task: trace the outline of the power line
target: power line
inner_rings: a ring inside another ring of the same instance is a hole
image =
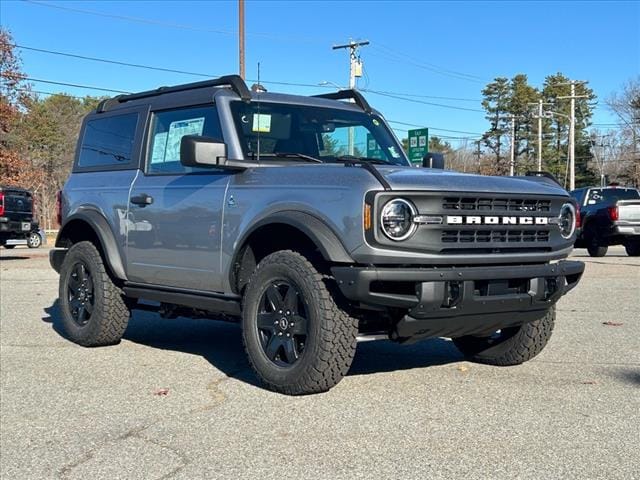
[[[32,0],[21,0],[29,4],[71,12],[130,22],[152,25],[161,27],[195,31],[225,35],[236,36],[239,32],[232,30],[215,29],[187,24],[180,24],[140,17],[136,17],[114,14],[92,10],[83,9],[54,4],[50,2],[43,2]],[[305,37],[289,37],[267,33],[257,32],[252,33],[247,33],[247,35],[257,37],[267,38],[284,41],[290,41],[294,40],[298,42],[313,43],[323,43],[327,40],[317,38]]]
[[[23,77],[24,80],[26,80],[38,83],[43,83],[55,85],[66,86],[77,88],[89,89],[91,90],[122,94],[128,94],[132,92],[101,87],[98,87],[72,83],[55,81],[50,80],[38,79],[31,77]]]
[[[377,54],[385,57],[389,60],[404,63],[442,75],[463,80],[482,83],[483,81],[480,77],[473,75],[444,68],[436,65],[421,61],[418,61],[411,57],[403,53],[395,51],[383,45],[377,43],[372,45],[373,48],[378,50]]]
[[[379,93],[383,93],[387,94],[404,96],[409,97],[438,99],[442,100],[461,101],[481,103],[481,99],[465,98],[456,97],[440,96],[429,95],[408,93],[397,92],[380,90]],[[369,91],[365,88],[362,88],[361,91]]]
[[[416,124],[399,121],[391,120],[386,120],[390,123],[420,128],[429,128],[429,130],[444,131],[446,132],[457,133],[476,135],[482,135],[481,133],[455,130],[447,129],[432,127],[426,127],[423,125]]]
[[[150,70],[194,76],[211,78],[221,76],[216,74],[183,70],[122,61],[97,57],[83,55],[55,50],[39,48],[18,44],[14,44],[15,47],[24,50],[72,58],[81,60],[97,62]],[[473,99],[467,99],[452,97],[442,97],[412,94],[406,94],[395,92],[381,91],[369,89],[362,89],[362,91],[387,96],[400,97],[436,98],[467,101],[480,101]],[[322,87],[325,88],[332,88],[331,86],[296,82],[261,80],[261,83],[275,85],[307,87],[312,88]],[[450,108],[462,110],[481,111],[452,105],[416,101],[416,102],[446,108]],[[250,78],[249,81],[257,81]]]
[[[470,108],[443,104],[425,101],[419,100],[412,98],[408,98],[400,95],[396,95],[385,93],[379,91],[368,89],[366,92],[397,99],[410,102],[445,108],[448,108],[457,110],[477,112],[485,113],[484,110]]]
[[[211,75],[202,73],[173,69],[153,66],[119,61],[76,54],[52,50],[38,48],[15,44],[13,46],[22,50],[26,50],[49,54],[79,59],[118,65],[139,68],[165,72],[204,77],[216,77],[221,75]]]

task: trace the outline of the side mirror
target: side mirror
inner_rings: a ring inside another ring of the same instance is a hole
[[[182,137],[180,147],[180,160],[182,165],[190,167],[209,166],[224,166],[227,159],[227,147],[225,143],[218,139],[195,135],[186,135]]]
[[[422,166],[425,168],[445,169],[445,163],[444,154],[440,153],[431,152],[426,154],[423,158],[423,162]]]

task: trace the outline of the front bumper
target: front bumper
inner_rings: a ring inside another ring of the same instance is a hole
[[[517,325],[540,318],[557,302],[559,298],[577,285],[584,270],[584,263],[575,261],[562,261],[554,264],[477,267],[415,268],[333,267],[332,272],[344,296],[352,301],[363,305],[404,309],[408,313],[395,327],[393,334],[398,340],[440,336],[459,336],[486,332]]]

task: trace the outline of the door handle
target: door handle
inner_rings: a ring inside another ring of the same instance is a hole
[[[154,200],[153,197],[145,193],[142,193],[142,194],[130,197],[130,202],[133,204],[139,205],[143,207],[152,204]]]

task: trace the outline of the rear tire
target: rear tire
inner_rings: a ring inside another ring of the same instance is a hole
[[[17,246],[15,245],[6,245],[5,243],[4,248],[7,249],[13,249]]]
[[[114,283],[107,271],[99,251],[90,241],[84,241],[73,245],[66,254],[60,270],[59,297],[63,328],[71,340],[83,346],[89,347],[110,345],[119,343],[126,329],[130,315],[121,291]]]
[[[628,256],[640,256],[640,241],[630,241],[625,244],[625,250]]]
[[[511,366],[521,364],[531,359],[541,352],[548,342],[551,336],[555,321],[555,308],[553,307],[540,319],[515,327],[504,329],[500,333],[490,337],[465,336],[453,339],[454,344],[468,359],[475,362],[498,366]]]
[[[598,236],[594,232],[587,238],[587,248],[588,252],[591,257],[601,257],[605,256],[608,250],[608,247],[602,245]]]
[[[242,326],[244,346],[251,365],[264,385],[271,390],[290,395],[298,395],[325,392],[338,383],[348,372],[356,351],[357,320],[351,317],[337,305],[327,283],[327,277],[323,277],[305,257],[293,251],[278,251],[264,258],[259,264],[250,279],[244,294]]]

